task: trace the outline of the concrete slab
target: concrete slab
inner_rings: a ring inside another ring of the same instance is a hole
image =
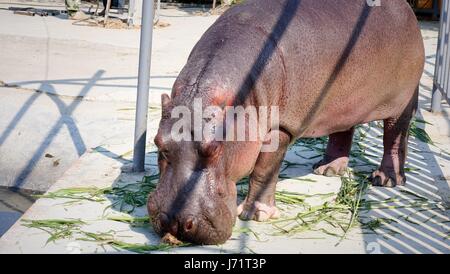
[[[42,192],[47,190],[71,165],[76,160],[90,148],[99,145],[104,141],[120,132],[125,131],[132,135],[133,122],[132,113],[119,110],[130,105],[107,103],[100,103],[62,97],[21,89],[0,87],[0,92],[2,99],[0,111],[1,118],[0,125],[0,185],[20,189]],[[81,94],[89,92],[89,84],[80,90]],[[101,77],[100,71],[95,77]]]

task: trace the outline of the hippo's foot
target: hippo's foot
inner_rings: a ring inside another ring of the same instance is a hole
[[[347,170],[348,163],[349,159],[348,157],[341,157],[333,159],[326,159],[329,158],[325,156],[322,160],[313,165],[314,174],[328,176],[326,177],[339,176],[343,176]]]
[[[279,210],[275,206],[271,206],[264,203],[258,201],[251,203],[246,200],[238,206],[237,211],[239,218],[243,220],[254,220],[259,222],[263,222],[268,220],[273,219],[279,218],[280,214]]]
[[[347,169],[349,158],[349,154],[350,150],[354,131],[354,126],[346,131],[330,134],[329,139],[326,151],[324,158],[313,166],[314,173],[318,175],[324,175],[329,177],[336,176],[340,176],[344,175]]]
[[[373,186],[386,187],[390,187],[390,188],[398,186],[404,186],[406,182],[406,177],[399,172],[397,172],[392,168],[388,168],[381,166],[379,169],[373,172],[370,178],[371,181]]]

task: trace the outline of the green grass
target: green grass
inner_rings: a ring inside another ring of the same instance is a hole
[[[155,190],[159,179],[159,174],[148,176],[144,176],[141,182],[126,184],[122,186],[116,186],[112,188],[111,193],[107,193],[112,196],[114,201],[112,205],[113,207],[117,207],[121,212],[131,213],[137,208],[146,205],[148,196],[151,192]]]
[[[159,244],[155,245],[128,243],[117,239],[114,235],[115,231],[104,232],[98,233],[88,232],[81,229],[81,225],[87,224],[79,219],[53,219],[31,220],[26,220],[22,220],[22,225],[31,228],[38,229],[44,231],[50,235],[46,243],[53,242],[63,239],[76,238],[74,240],[96,242],[99,246],[109,245],[116,249],[120,249],[138,253],[146,253],[152,251],[164,251],[174,247],[167,244]],[[144,218],[127,219],[131,222],[144,222],[149,220]],[[116,218],[116,220],[124,221],[124,218]],[[187,246],[187,244],[182,244],[177,247]]]
[[[118,250],[125,250],[137,253],[147,253],[153,251],[166,251],[174,247],[167,244],[158,244],[154,245],[144,244],[129,243],[119,240],[115,238],[112,232],[101,233],[97,233],[87,232],[81,231],[82,236],[76,240],[94,242],[102,246],[108,245]],[[185,244],[181,246],[186,246]]]
[[[323,198],[324,199],[335,195],[334,193],[314,194],[311,195],[288,191],[281,190],[275,192],[275,198],[276,202],[287,205],[305,205],[305,199],[315,197]],[[238,196],[243,199],[247,196],[248,190],[248,177],[247,177],[238,182]],[[288,177],[286,178],[293,179]]]
[[[50,242],[54,242],[60,239],[71,238],[74,233],[79,230],[81,225],[86,223],[78,219],[56,219],[36,220],[32,220],[22,219],[22,225],[26,227],[39,229],[48,233],[50,236],[46,242],[47,245]]]
[[[96,202],[102,202],[107,200],[107,198],[111,198],[113,207],[117,207],[122,212],[131,213],[138,207],[146,206],[148,195],[155,189],[159,178],[159,174],[148,176],[144,176],[141,182],[129,183],[106,188],[88,187],[68,188],[59,190],[42,195],[36,195],[38,198],[61,199],[82,200]]]
[[[128,215],[122,215],[118,216],[111,216],[107,217],[107,220],[111,220],[113,221],[125,223],[129,224],[134,227],[148,226],[150,223],[149,217],[148,216],[142,217],[136,217]]]
[[[112,188],[110,187],[105,188],[89,187],[77,187],[71,188],[61,189],[56,191],[41,195],[35,195],[37,198],[62,199],[83,200],[95,202],[102,202],[107,199],[103,195],[110,193]]]
[[[397,223],[397,221],[393,219],[387,218],[370,218],[367,222],[361,221],[363,220],[360,221],[361,227],[370,230],[374,233],[378,234],[378,230],[382,229],[387,231],[391,234],[394,235],[399,233],[394,230],[383,227],[384,223],[385,224]]]
[[[291,235],[307,231],[314,230],[320,231],[330,235],[339,236],[343,239],[347,233],[354,225],[356,219],[357,219],[362,195],[364,194],[367,188],[367,182],[363,183],[354,179],[349,175],[341,178],[342,185],[337,197],[334,201],[329,201],[317,206],[307,206],[305,210],[293,216],[279,219],[271,222],[274,228],[278,230],[274,235]],[[342,234],[331,232],[317,225],[324,223],[341,230]]]
[[[418,126],[418,124],[427,124],[431,125],[431,124],[423,120],[416,118],[414,118],[411,123],[409,132],[410,136],[412,136],[425,143],[434,145],[434,143],[426,131]]]
[[[247,227],[237,228],[235,227],[233,230],[234,233],[236,233],[248,235],[252,235],[259,241],[261,240],[258,233],[251,229],[252,228]]]

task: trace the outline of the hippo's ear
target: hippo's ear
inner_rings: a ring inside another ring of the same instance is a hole
[[[171,103],[171,100],[168,94],[164,93],[161,96],[161,105],[163,109],[163,110],[167,108],[168,108]]]
[[[164,94],[161,95],[161,108],[162,119],[168,118],[170,113],[170,109],[171,103],[172,103],[170,98],[169,95],[168,95],[164,93]]]

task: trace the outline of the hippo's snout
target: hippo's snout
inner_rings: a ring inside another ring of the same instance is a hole
[[[161,213],[156,217],[152,218],[154,228],[157,233],[162,236],[166,235],[168,233],[174,236],[179,240],[196,244],[204,244],[208,245],[224,243],[231,235],[231,228],[229,232],[226,226],[219,228],[214,227],[212,224],[214,221],[203,216],[201,218],[190,215],[186,216],[171,216],[166,213]]]

